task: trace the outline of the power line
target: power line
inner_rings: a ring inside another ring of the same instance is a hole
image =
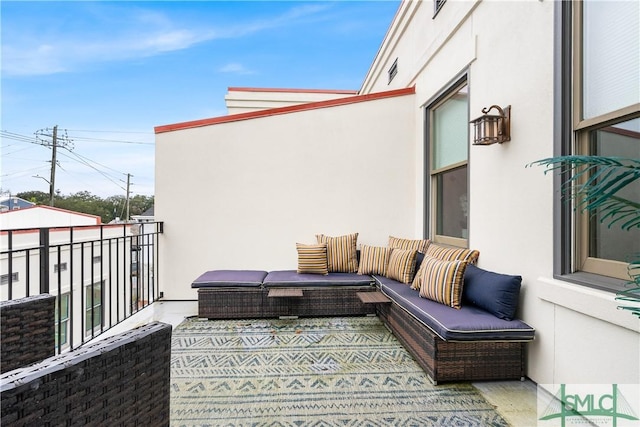
[[[122,140],[104,139],[84,137],[75,137],[74,139],[75,141],[98,142],[121,143],[126,144],[149,145],[155,145],[155,143],[150,142],[130,141]]]
[[[51,179],[46,181],[50,183],[50,194],[51,198],[52,189],[55,185],[55,170],[57,166],[65,172],[70,173],[62,168],[56,157],[60,155],[87,167],[98,173],[103,177],[123,190],[129,192],[128,188],[124,188],[118,181],[123,182],[125,180],[117,178],[110,174],[105,170],[111,171],[119,175],[127,175],[128,186],[133,185],[130,181],[131,175],[117,170],[93,160],[74,151],[74,141],[119,143],[147,145],[156,145],[151,143],[137,141],[84,137],[74,137],[73,139],[68,136],[69,129],[58,130],[58,125],[53,128],[41,129],[35,132],[33,136],[23,135],[18,133],[5,130],[0,131],[0,136],[4,139],[46,147],[52,149],[51,170]],[[76,130],[73,132],[88,132],[134,134],[152,134],[148,132],[95,130]],[[61,149],[65,151],[57,151]]]
[[[72,129],[68,131],[76,132],[97,133],[110,133],[131,134],[146,134],[151,135],[155,134],[153,132],[141,131],[125,131],[103,130],[82,130]]]

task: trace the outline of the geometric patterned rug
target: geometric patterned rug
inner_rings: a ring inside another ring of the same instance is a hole
[[[509,426],[506,422],[471,384],[450,384],[432,385],[420,367],[376,317],[344,317],[340,318],[322,318],[235,320],[212,321],[196,318],[187,319],[173,330],[172,342],[171,379],[171,426],[289,426],[293,427],[354,426]]]

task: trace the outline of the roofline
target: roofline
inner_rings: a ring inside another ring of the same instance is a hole
[[[384,48],[385,48],[388,41],[392,35],[392,30],[395,30],[396,21],[399,21],[400,17],[400,13],[404,6],[409,3],[402,0],[398,6],[395,13],[379,46],[373,59],[370,64],[369,68],[366,73],[364,77],[360,87],[359,92],[363,92],[362,91],[370,76],[376,63],[381,56]]]
[[[259,92],[275,92],[298,93],[315,93],[338,94],[344,94],[357,95],[359,91],[355,90],[343,90],[321,89],[306,89],[284,88],[264,88],[242,87],[228,87],[228,91]]]
[[[155,134],[219,124],[272,116],[291,113],[344,105],[394,97],[415,94],[415,86],[388,91],[328,100],[274,108],[231,115],[217,117],[172,124],[157,126],[154,129]]]
[[[15,235],[18,234],[35,234],[39,233],[41,229],[48,228],[52,232],[67,232],[71,229],[81,230],[104,229],[109,228],[122,227],[123,224],[104,224],[100,223],[100,224],[83,225],[65,226],[41,227],[34,227],[18,229],[8,230],[0,230],[0,235],[7,235],[10,233]],[[129,226],[141,224],[139,223],[127,223],[129,224],[124,224]]]
[[[27,207],[0,212],[0,215],[5,214],[35,209],[46,209],[61,212],[73,214],[80,216],[83,216],[95,219],[96,221],[96,225],[102,225],[102,220],[100,216],[96,215],[79,212],[69,210],[55,207],[46,205],[35,205]]]

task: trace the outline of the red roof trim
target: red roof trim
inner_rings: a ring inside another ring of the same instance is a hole
[[[388,91],[369,94],[301,104],[292,106],[280,107],[257,111],[204,119],[160,126],[156,126],[154,130],[156,134],[218,124],[252,119],[296,112],[344,105],[406,95],[415,94],[415,86],[412,87]]]
[[[36,210],[40,209],[57,211],[59,212],[77,215],[77,216],[81,216],[91,218],[96,220],[96,224],[98,225],[102,224],[101,217],[96,215],[79,212],[69,210],[61,208],[44,205],[34,205],[36,206],[31,206],[23,208],[10,210],[2,212],[0,212],[0,215],[29,210]]]
[[[229,92],[235,91],[252,92],[275,92],[298,93],[315,93],[338,94],[344,94],[357,95],[358,91],[356,90],[347,90],[315,89],[305,89],[283,88],[262,88],[240,87],[228,87]]]

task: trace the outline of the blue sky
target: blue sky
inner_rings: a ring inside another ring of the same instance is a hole
[[[131,194],[154,195],[154,126],[225,115],[224,95],[229,87],[305,88],[358,90],[398,7],[399,1],[281,1],[171,1],[57,2],[1,1],[0,5],[1,33],[1,123],[2,137],[0,183],[2,191],[14,193],[28,190],[49,191],[51,149],[39,144],[56,124],[61,137],[67,136],[71,143],[68,149],[59,149],[55,188],[65,195],[84,190],[101,197],[126,194],[126,174],[132,174]]]

